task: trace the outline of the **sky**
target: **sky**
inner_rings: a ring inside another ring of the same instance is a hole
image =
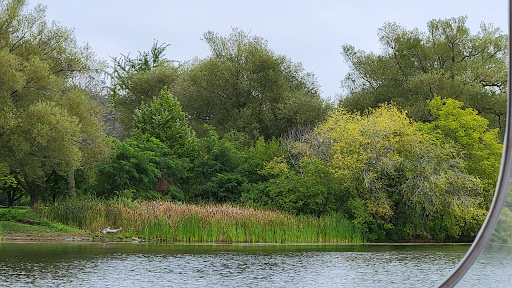
[[[97,55],[111,64],[110,57],[117,57],[121,54],[135,56],[141,51],[149,51],[154,41],[170,44],[166,51],[166,58],[179,61],[186,61],[196,57],[205,58],[210,55],[209,47],[202,39],[202,34],[210,30],[226,37],[235,26],[252,35],[261,37],[268,41],[268,48],[278,54],[287,56],[292,62],[301,62],[306,71],[314,74],[320,86],[322,96],[327,99],[334,99],[343,94],[341,82],[349,69],[341,54],[341,45],[350,44],[365,51],[381,52],[377,31],[385,22],[395,22],[409,29],[417,28],[425,32],[428,20],[468,16],[467,24],[472,33],[477,33],[482,22],[492,23],[508,34],[508,1],[504,0],[341,0],[292,0],[260,0],[256,1],[230,0],[201,1],[197,0],[143,1],[123,0],[29,0],[29,8],[41,3],[47,6],[47,20],[59,22],[62,26],[74,29],[78,44],[88,43]]]

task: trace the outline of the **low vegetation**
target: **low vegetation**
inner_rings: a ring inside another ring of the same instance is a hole
[[[83,230],[54,221],[49,220],[46,218],[36,214],[28,207],[17,207],[15,208],[0,208],[0,239],[9,239],[18,238],[22,240],[43,240],[50,238],[52,239],[59,236],[78,237],[88,237],[89,233]]]
[[[311,243],[330,242],[337,243],[351,243],[364,241],[362,233],[349,221],[338,215],[333,215],[317,217],[313,216],[296,216],[276,211],[267,211],[259,209],[237,207],[226,204],[205,204],[201,205],[181,204],[165,201],[132,201],[118,198],[108,201],[94,199],[67,201],[48,207],[41,206],[34,208],[35,212],[49,219],[73,226],[92,232],[98,232],[108,227],[123,229],[113,236],[125,238],[132,237],[150,240],[187,242],[214,242],[281,243],[294,242]]]

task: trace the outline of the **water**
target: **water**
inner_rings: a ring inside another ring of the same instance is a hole
[[[98,244],[42,244],[0,243],[0,287],[226,287],[433,287],[451,271],[463,256],[469,246],[465,245],[159,245],[124,243]]]
[[[490,287],[497,288],[502,287],[507,288],[512,287],[512,246],[506,245],[489,244],[489,242],[475,263],[457,286],[457,288],[463,288]]]

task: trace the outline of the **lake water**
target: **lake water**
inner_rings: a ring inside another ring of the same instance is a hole
[[[0,243],[0,287],[285,287],[433,287],[449,274],[466,252],[468,245],[387,245],[382,244],[358,245],[183,245],[116,243],[72,243],[68,244],[14,243]],[[482,255],[470,272],[457,287],[511,287],[512,249],[508,247],[497,246]]]
[[[120,243],[72,243],[68,244],[14,243],[0,243],[0,287],[7,287],[433,287],[449,274],[466,252],[468,245],[268,245],[176,245]]]

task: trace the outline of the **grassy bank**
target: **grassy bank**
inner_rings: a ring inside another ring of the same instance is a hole
[[[136,237],[155,240],[183,242],[232,242],[265,243],[305,242],[316,243],[320,242],[345,243],[363,242],[362,233],[353,227],[352,223],[337,215],[320,217],[308,216],[295,216],[278,212],[231,206],[226,204],[220,205],[202,205],[180,204],[162,201],[152,201],[136,202],[121,200],[104,201],[96,199],[88,199],[62,202],[56,205],[47,207],[40,206],[34,209],[35,213],[45,218],[92,232],[97,233],[107,227],[116,228],[122,227],[121,231],[116,233],[115,237]]]
[[[27,207],[18,207],[16,208],[0,208],[0,241],[18,240],[28,240],[26,241],[37,240],[42,241],[46,240],[50,241],[54,240],[72,238],[88,238],[90,234],[85,231],[54,221],[52,221],[34,213],[32,210]]]

